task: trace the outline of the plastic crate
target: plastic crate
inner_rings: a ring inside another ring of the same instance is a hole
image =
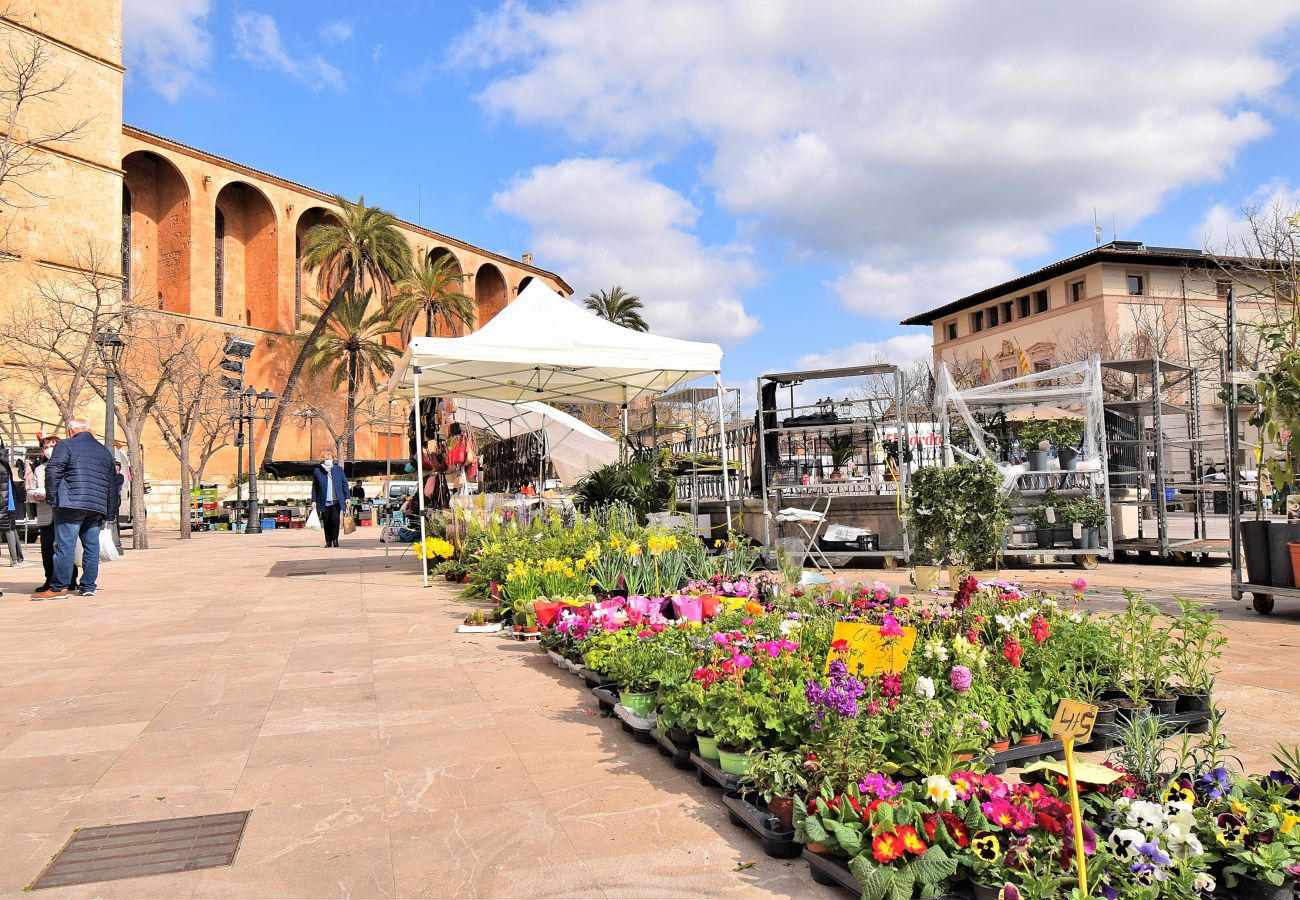
[[[275,518],[263,518],[261,521],[261,529],[264,531],[274,530],[277,526]]]

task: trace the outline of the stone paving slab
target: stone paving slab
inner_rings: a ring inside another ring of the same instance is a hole
[[[30,604],[31,570],[0,572],[0,895],[15,896],[34,879],[75,828],[252,809],[243,845],[233,867],[42,892],[57,897],[839,897],[812,882],[803,863],[769,860],[747,834],[731,826],[716,794],[599,715],[594,697],[533,649],[490,634],[456,635],[464,608],[446,584],[421,589],[415,559],[386,556],[368,528],[329,551],[309,532],[198,535],[190,542],[155,535],[156,548],[105,566],[96,598]],[[1231,639],[1220,692],[1240,754],[1252,769],[1265,765],[1273,741],[1300,742],[1300,690],[1290,670],[1300,657],[1300,607],[1261,617],[1228,599],[1226,567],[1109,566],[1083,575],[1097,586],[1090,603],[1114,609],[1122,586],[1149,585],[1158,603],[1184,592],[1223,612]],[[1071,569],[1018,572],[1029,584],[1065,586],[1080,573]],[[862,571],[852,576],[897,582],[897,573]]]

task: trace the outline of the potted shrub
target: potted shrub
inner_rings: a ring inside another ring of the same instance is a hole
[[[855,451],[852,433],[847,434],[833,433],[827,438],[828,450],[831,461],[832,472],[831,477],[837,479],[843,477],[848,474],[848,470]]]
[[[1029,516],[1034,527],[1036,546],[1042,550],[1050,550],[1054,548],[1055,542],[1055,529],[1057,517],[1055,502],[1050,500],[1045,496],[1042,502],[1030,509]]]
[[[640,717],[648,719],[655,709],[658,684],[658,667],[663,654],[652,633],[648,636],[635,635],[629,630],[625,629],[615,633],[615,643],[605,663],[605,673],[619,685],[619,699],[621,704]]]
[[[777,817],[781,824],[781,831],[793,831],[794,802],[807,793],[809,787],[804,752],[770,748],[758,752],[753,755],[746,780],[761,797],[768,811]]]
[[[1175,712],[1208,711],[1211,707],[1210,702],[1218,661],[1228,640],[1214,627],[1218,616],[1204,610],[1194,601],[1177,597],[1181,613],[1175,621],[1171,646],[1175,671],[1182,687],[1179,693]]]
[[[913,452],[910,446],[904,445],[896,438],[888,438],[882,441],[882,448],[886,464],[884,476],[886,480],[892,481],[896,480],[898,471],[905,465],[910,465],[914,458]]]
[[[1083,434],[1083,422],[1078,420],[1062,418],[1050,420],[1050,442],[1057,450],[1057,458],[1061,469],[1067,471],[1076,469],[1079,452],[1078,447]]]
[[[986,460],[947,467],[933,466],[920,469],[912,477],[905,517],[914,535],[913,543],[924,559],[937,563],[945,559],[956,566],[954,573],[979,569],[996,569],[1001,558],[1005,534],[1011,518],[1008,500],[1002,489],[1002,477],[996,465]]]
[[[1019,430],[1019,439],[1025,452],[1029,470],[1033,472],[1043,472],[1048,470],[1048,461],[1051,438],[1051,420],[1031,418],[1021,423]]]

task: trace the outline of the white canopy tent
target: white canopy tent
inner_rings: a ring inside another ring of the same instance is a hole
[[[713,376],[717,393],[719,420],[724,422],[721,374],[722,349],[716,344],[668,338],[625,329],[585,311],[535,279],[509,305],[479,330],[461,338],[414,338],[388,383],[390,396],[411,396],[418,404],[420,395],[502,401],[508,403],[555,401],[615,403],[623,408],[623,430],[626,435],[627,403],[644,395],[656,395],[700,377]],[[729,479],[722,479],[728,524],[731,518]],[[422,465],[417,453],[417,476],[423,485]],[[722,471],[727,472],[725,440],[722,449]]]
[[[542,403],[530,402],[515,404],[483,399],[467,399],[458,402],[456,420],[477,430],[486,432],[497,438],[505,439],[529,433],[545,434],[546,454],[561,481],[568,487],[594,469],[615,462],[619,454],[619,444],[612,438],[567,413]]]

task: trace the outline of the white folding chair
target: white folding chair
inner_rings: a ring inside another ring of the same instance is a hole
[[[803,545],[798,557],[801,567],[805,558],[811,561],[814,567],[819,571],[824,567],[834,574],[835,570],[824,552],[818,545],[818,539],[825,525],[832,497],[829,493],[819,497],[812,497],[810,508],[786,507],[775,513],[774,518],[779,525],[793,525],[802,536],[794,539]]]

